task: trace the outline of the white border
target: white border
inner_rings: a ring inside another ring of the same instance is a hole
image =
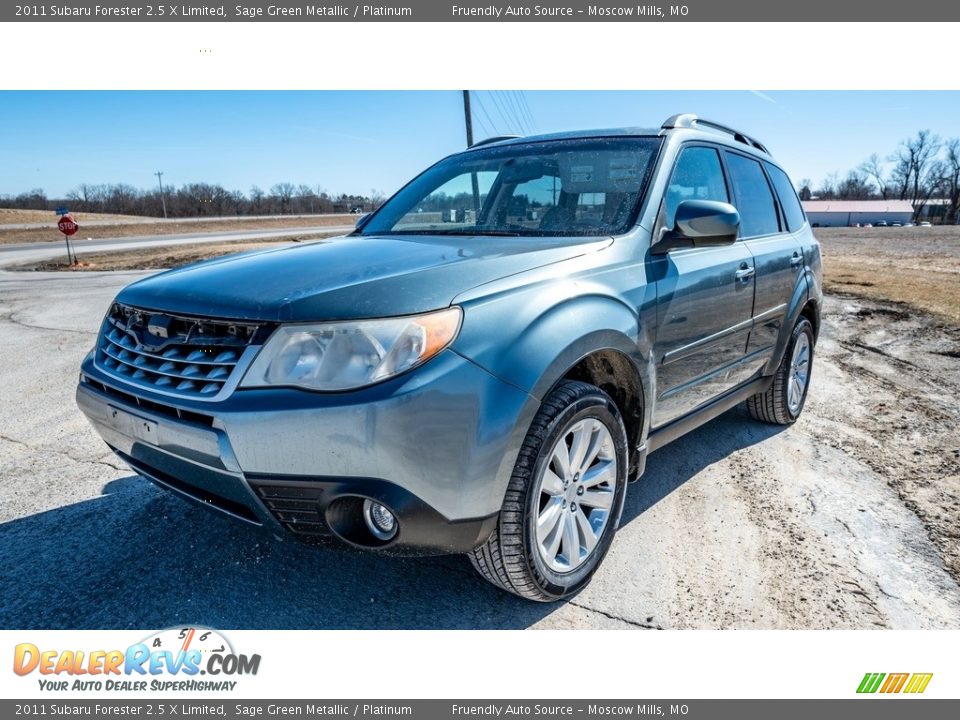
[[[169,696],[211,699],[250,698],[334,698],[566,699],[853,698],[865,672],[932,672],[934,676],[922,698],[960,698],[960,680],[955,667],[960,631],[663,631],[559,631],[223,631],[237,653],[262,655],[258,676],[242,678],[234,693],[165,693]],[[126,693],[40,693],[37,672],[20,678],[11,672],[15,644],[28,641],[42,650],[123,650],[147,636],[149,631],[1,631],[0,642],[0,697],[63,699],[142,697]],[[598,665],[583,673],[576,665],[585,657],[595,657]],[[179,675],[159,679],[190,679]]]
[[[956,23],[566,23],[562,22],[360,23],[106,23],[0,23],[0,89],[464,89],[822,89],[957,89]],[[907,60],[897,60],[905,43]]]
[[[0,89],[645,89],[958,89],[955,24],[897,24],[503,23],[225,24],[79,23],[0,25]],[[956,658],[959,632],[738,631],[722,632],[478,632],[235,631],[229,634],[239,651],[263,655],[262,672],[235,695],[250,698],[586,697],[657,698],[813,697],[850,698],[864,672],[934,672],[926,697],[960,697]],[[27,641],[50,648],[99,649],[128,646],[146,631],[9,631],[0,632],[0,697],[42,697],[33,678],[18,678],[9,669],[15,643]],[[574,683],[537,658],[575,658],[586,647],[603,664],[587,684]],[[903,42],[910,45],[907,62],[892,62]],[[544,67],[546,58],[555,69],[530,73],[523,68]]]

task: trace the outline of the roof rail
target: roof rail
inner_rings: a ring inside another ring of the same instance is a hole
[[[506,140],[522,138],[522,135],[501,135],[487,138],[479,141],[469,147],[473,148]]]
[[[762,143],[748,135],[728,126],[716,122],[701,118],[691,113],[685,113],[672,116],[665,121],[660,128],[664,130],[678,128],[687,128],[691,129],[700,128],[711,129],[731,135],[737,141],[757,149],[769,155],[769,150]]]

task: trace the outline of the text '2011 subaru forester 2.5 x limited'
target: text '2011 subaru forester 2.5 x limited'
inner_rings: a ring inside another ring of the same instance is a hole
[[[170,490],[247,522],[307,540],[328,536],[371,550],[413,553],[466,553],[486,580],[528,599],[553,601],[586,585],[610,546],[623,508],[628,481],[641,477],[649,453],[742,401],[758,420],[789,425],[800,415],[807,393],[821,302],[820,253],[791,182],[760,143],[741,132],[689,115],[678,115],[656,130],[601,131],[488,141],[440,161],[400,190],[344,239],[223,258],[147,277],[120,291],[104,320],[95,348],[84,361],[76,399],[105,442],[137,472]]]

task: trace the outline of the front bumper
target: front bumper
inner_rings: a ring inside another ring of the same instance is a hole
[[[84,362],[77,397],[78,405],[109,446],[139,474],[182,496],[217,509],[243,521],[309,539],[333,535],[352,544],[409,554],[463,553],[482,543],[493,529],[520,446],[538,404],[533,397],[501,381],[449,349],[419,369],[373,387],[354,392],[333,394],[281,388],[238,390],[219,403],[173,399],[129,387],[99,369],[90,357]],[[385,544],[370,544],[352,530],[347,518],[366,497],[392,508],[400,523],[397,537]]]

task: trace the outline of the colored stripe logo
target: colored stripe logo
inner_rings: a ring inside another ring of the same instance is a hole
[[[918,694],[923,693],[933,676],[933,673],[871,673],[867,672],[864,676],[856,691],[859,694],[895,694],[899,693],[910,694]]]

